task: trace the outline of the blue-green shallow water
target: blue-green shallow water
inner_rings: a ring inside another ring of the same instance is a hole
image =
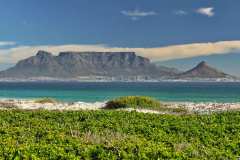
[[[18,83],[12,83],[0,82],[0,98],[21,98],[26,99],[31,98],[50,97],[58,99],[64,101],[78,101],[89,102],[104,101],[115,98],[115,97],[131,95],[141,95],[150,96],[163,101],[177,101],[206,102],[240,102],[240,83],[208,83],[186,82],[188,83],[180,82],[170,82],[148,83],[99,83],[101,82],[93,83],[65,82],[57,83],[44,82]]]

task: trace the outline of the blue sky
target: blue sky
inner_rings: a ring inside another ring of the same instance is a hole
[[[153,47],[177,44],[206,42],[232,40],[240,39],[240,21],[238,21],[240,0],[40,0],[0,0],[0,16],[1,22],[0,29],[1,41],[15,41],[20,44],[28,45],[59,44],[107,44],[112,46],[125,47]],[[196,12],[200,8],[213,8],[214,15],[210,17]],[[151,15],[134,18],[123,14],[124,10],[127,14],[136,11],[140,13],[155,13]],[[180,11],[187,13],[182,16]]]
[[[16,63],[19,60],[34,54],[37,50],[42,49],[54,52],[69,50],[78,51],[83,51],[87,50],[96,51],[134,51],[138,54],[148,57],[152,60],[165,60],[179,58],[192,57],[202,55],[217,54],[240,51],[240,21],[238,20],[240,15],[240,0],[0,0],[0,56],[0,64]]]

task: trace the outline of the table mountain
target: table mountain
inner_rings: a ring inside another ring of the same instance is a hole
[[[136,76],[146,76],[152,78],[168,77],[177,74],[177,70],[164,67],[158,67],[154,64],[151,63],[149,59],[139,56],[138,56],[133,52],[62,52],[55,56],[49,52],[43,51],[39,51],[36,55],[20,61],[13,67],[7,70],[0,72],[0,78],[20,78],[22,79],[34,77],[41,77],[68,78],[75,78],[87,76],[97,76],[116,77],[123,76],[121,77]]]

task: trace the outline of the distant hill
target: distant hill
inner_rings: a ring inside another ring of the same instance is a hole
[[[133,52],[61,52],[57,57],[48,52],[43,51],[39,51],[36,55],[20,61],[13,67],[4,71],[0,72],[0,78],[22,78],[22,79],[34,77],[42,77],[67,78],[75,78],[87,76],[96,76],[115,77],[119,77],[140,76],[150,78],[159,78],[172,76],[178,74],[177,70],[165,67],[159,67],[151,63],[149,59],[139,56],[138,56]]]
[[[240,77],[240,62],[239,64],[240,57],[240,53],[230,53],[226,54],[218,54],[206,56],[201,56],[189,58],[178,59],[166,61],[158,62],[154,62],[159,65],[163,65],[169,67],[177,68],[180,70],[185,71],[191,69],[193,66],[202,61],[206,61],[210,65],[221,70],[226,73],[236,76]]]
[[[186,79],[187,78],[198,78],[202,79],[207,78],[211,79],[213,78],[217,79],[218,78],[228,78],[232,77],[233,79],[233,77],[214,68],[210,66],[204,61],[203,61],[200,63],[195,67],[194,68],[187,71],[178,75],[178,78]]]

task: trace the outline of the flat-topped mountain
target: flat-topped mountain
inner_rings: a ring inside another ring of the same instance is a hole
[[[235,78],[214,68],[210,66],[204,61],[198,64],[197,66],[190,70],[185,72],[181,72],[176,69],[162,66],[158,66],[153,63],[147,58],[138,56],[133,52],[61,52],[56,56],[51,53],[44,51],[39,51],[36,55],[25,59],[20,61],[13,67],[4,71],[0,71],[0,79],[6,80],[7,79],[13,80],[17,79],[24,80],[32,79],[39,80],[47,80],[51,79],[60,80],[65,79],[90,81],[101,80],[120,81],[125,80],[135,81],[148,80],[161,80],[166,79],[170,80],[181,79],[232,79]]]
[[[152,78],[156,78],[173,75],[177,74],[176,70],[165,67],[158,67],[150,62],[150,60],[146,58],[137,55],[133,52],[62,52],[57,56],[45,51],[39,51],[36,55],[20,61],[13,67],[7,70],[0,72],[0,78],[21,78],[42,77],[65,78],[75,78],[87,76],[96,76],[117,77],[140,76],[147,76]]]
[[[192,69],[180,74],[178,77],[181,78],[228,78],[233,77],[216,69],[210,66],[204,61],[203,61],[197,65],[197,66]]]

